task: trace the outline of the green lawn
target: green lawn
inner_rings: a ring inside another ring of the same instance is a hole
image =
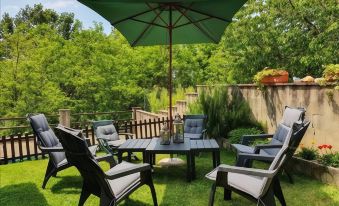
[[[63,206],[77,205],[81,186],[82,179],[77,170],[73,167],[60,172],[56,178],[52,177],[47,184],[46,189],[42,190],[41,185],[48,160],[44,160],[26,161],[19,163],[0,166],[0,205],[13,206],[21,205],[44,206],[48,205]],[[186,182],[185,175],[185,166],[168,168],[155,167],[154,179],[159,205],[207,205],[211,183],[210,181],[204,178],[204,175],[211,170],[212,166],[211,158],[210,154],[204,154],[196,158],[197,179],[190,183]],[[294,176],[295,184],[288,183],[287,178],[282,176],[282,185],[284,194],[288,205],[296,206],[327,205],[339,205],[339,189],[302,176]],[[121,203],[121,205],[151,205],[152,201],[148,186],[143,186],[132,194],[129,199]],[[251,205],[257,205],[234,193],[232,201],[223,201],[222,189],[218,189],[216,195],[215,205],[232,205],[236,206]],[[234,160],[234,156],[231,152],[222,151],[221,158],[222,163],[233,164]],[[92,196],[87,200],[86,205],[98,205],[99,200],[96,196]],[[107,170],[109,164],[103,163],[102,167]],[[157,155],[157,161],[167,155]]]

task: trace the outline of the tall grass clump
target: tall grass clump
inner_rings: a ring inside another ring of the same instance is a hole
[[[259,127],[260,129],[260,124],[253,119],[251,115],[251,110],[248,104],[237,90],[233,88],[231,96],[228,93],[228,89],[224,87],[217,87],[211,91],[200,94],[199,102],[201,106],[203,113],[208,116],[207,127],[207,132],[210,137],[217,138],[223,137],[225,138],[230,131],[236,128],[243,127]],[[191,108],[200,108],[196,105]]]

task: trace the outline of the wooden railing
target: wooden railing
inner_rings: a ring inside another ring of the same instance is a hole
[[[45,158],[47,154],[43,154],[39,149],[37,145],[36,139],[34,134],[30,133],[16,133],[18,134],[5,135],[1,137],[0,142],[0,164],[7,164],[10,162],[12,162],[35,159],[39,159],[39,157]],[[159,118],[155,119],[152,119],[140,121],[129,120],[121,121],[115,121],[114,124],[118,132],[124,132],[133,133],[135,138],[150,138],[158,136],[160,131],[161,125],[165,122],[169,122],[169,118]],[[97,144],[96,138],[94,134],[93,129],[90,123],[84,125],[75,125],[74,128],[83,130],[84,135],[90,139],[91,144]]]

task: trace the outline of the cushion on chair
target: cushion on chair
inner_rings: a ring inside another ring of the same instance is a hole
[[[247,193],[253,196],[253,197],[258,198],[261,194],[263,190],[264,185],[266,178],[259,177],[248,175],[233,173],[228,173],[228,185],[229,185],[237,189]],[[209,179],[215,181],[216,181],[216,179],[218,168],[216,168],[205,176]]]
[[[140,172],[136,173],[119,178],[112,180],[108,180],[110,186],[114,194],[114,195],[119,196],[122,192],[126,190],[131,186],[133,186],[133,183],[138,183],[136,182],[140,181]],[[110,171],[117,171],[129,168],[134,166],[136,164],[129,163],[127,162],[123,162],[119,164],[110,169]]]
[[[249,153],[253,154],[254,152],[254,148],[252,147],[240,144],[232,144],[232,147],[236,149],[237,151],[237,153]]]
[[[105,139],[109,141],[119,140],[119,136],[113,124],[108,125],[102,126],[97,127],[97,133],[96,131],[98,138],[100,138]]]
[[[43,147],[62,147],[62,146],[52,129],[50,128],[46,118],[44,114],[39,114],[37,115],[31,116],[29,117],[31,125],[36,134],[38,139]],[[66,159],[65,154],[64,152],[51,152],[50,154],[53,162],[57,165],[59,165],[62,161]]]
[[[196,134],[200,134],[202,133],[204,120],[202,119],[186,119],[184,125],[184,132],[187,133]]]
[[[251,195],[256,198],[259,198],[261,195],[264,188],[265,178],[248,175],[233,173],[228,173],[228,185],[229,185],[237,189],[245,192]]]
[[[286,140],[286,139],[292,130],[293,129],[282,124],[279,124],[277,130],[272,139],[270,143],[268,144],[278,144],[283,145]],[[280,148],[274,148],[270,149],[263,149],[267,154],[275,156],[280,150]]]
[[[299,120],[303,121],[303,118],[305,114],[305,110],[303,109],[294,108],[286,107],[283,114],[283,118],[281,123],[286,126],[291,128],[294,122],[301,121]]]
[[[107,144],[113,147],[118,147],[127,141],[123,139],[117,139],[119,140],[110,141],[106,142],[109,143]]]
[[[198,133],[200,134],[185,133],[184,132],[184,136],[185,138],[196,139],[202,139],[202,134]]]

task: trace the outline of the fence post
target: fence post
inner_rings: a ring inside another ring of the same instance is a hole
[[[59,109],[59,124],[64,125],[62,126],[70,127],[71,119],[71,110],[69,109]]]
[[[132,107],[132,118],[133,120],[137,120],[136,117],[136,112],[137,110],[141,110],[143,108],[139,107]]]

